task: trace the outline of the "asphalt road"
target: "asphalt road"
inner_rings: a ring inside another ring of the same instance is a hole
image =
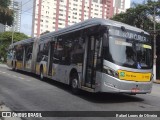
[[[132,95],[116,94],[103,93],[99,94],[92,94],[87,92],[83,92],[79,95],[73,95],[70,90],[70,88],[66,85],[47,79],[44,81],[39,80],[38,76],[29,73],[23,72],[15,72],[5,67],[0,67],[0,102],[4,102],[6,106],[8,106],[11,110],[16,111],[160,111],[160,84],[153,84],[153,89],[151,94],[130,96]],[[55,120],[59,119],[70,120],[79,120],[83,119],[88,120],[101,120],[101,119],[105,120],[107,119],[114,120],[115,118],[96,118],[91,117],[85,118],[77,117],[79,118],[69,117],[65,118],[57,117],[51,118],[37,118],[37,120],[42,120],[40,119],[49,120]],[[131,120],[135,118],[116,118],[120,120],[126,120],[130,119]],[[151,120],[160,120],[160,118],[145,118]],[[25,118],[23,119],[31,120],[31,118]]]

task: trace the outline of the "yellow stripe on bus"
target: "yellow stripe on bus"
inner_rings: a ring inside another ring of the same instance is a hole
[[[151,73],[145,73],[133,72],[121,70],[118,70],[119,75],[119,79],[124,80],[130,81],[145,82],[149,82],[151,78]]]
[[[40,65],[38,64],[36,64],[36,73],[39,74],[40,74]]]
[[[16,64],[16,68],[18,69],[22,69],[23,65],[23,62],[17,61]]]

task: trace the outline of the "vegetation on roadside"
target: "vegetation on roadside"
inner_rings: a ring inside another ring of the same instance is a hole
[[[12,32],[2,32],[4,33],[0,33],[0,58],[5,58],[4,59],[3,61],[5,62],[6,60],[7,55],[7,51],[9,46],[12,42]],[[28,36],[22,33],[16,32],[14,32],[13,37],[13,42],[15,42],[25,39],[30,38]],[[3,60],[0,59],[0,60],[1,61]]]
[[[11,26],[13,24],[14,16],[14,11],[10,9],[9,10],[9,6],[11,2],[10,0],[0,0],[0,23],[2,24]]]
[[[148,0],[147,2],[143,2],[143,4],[139,4],[133,3],[131,8],[127,9],[125,13],[121,13],[114,16],[113,16],[112,20],[114,20],[125,23],[130,25],[135,26],[142,29],[146,31],[150,31],[153,30],[154,18],[153,20],[154,11],[155,9],[155,13],[156,17],[160,17],[160,2],[156,1],[154,1]],[[156,29],[160,29],[160,23],[157,22],[156,25]]]

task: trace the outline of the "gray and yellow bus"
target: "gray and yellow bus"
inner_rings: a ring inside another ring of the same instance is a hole
[[[9,66],[16,70],[28,71],[39,75],[42,80],[46,77],[69,85],[72,87],[73,92],[77,93],[79,89],[85,90],[91,92],[112,92],[117,93],[140,94],[145,94],[151,92],[152,84],[152,65],[153,60],[151,40],[150,39],[149,34],[141,29],[134,27],[115,21],[96,18],[93,18],[59,30],[42,35],[38,38],[32,38],[20,41],[10,45],[8,53],[8,60],[7,62]]]

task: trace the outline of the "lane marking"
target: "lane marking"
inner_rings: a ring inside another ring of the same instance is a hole
[[[30,80],[26,79],[28,80],[25,81],[32,81]]]
[[[12,76],[17,78],[17,76],[13,75]]]
[[[24,79],[26,78],[21,77],[17,77],[23,80]]]
[[[0,70],[0,75],[2,73],[8,75],[10,77],[18,78],[22,80],[26,79],[26,81],[32,81],[25,78],[14,75],[1,71]]]

